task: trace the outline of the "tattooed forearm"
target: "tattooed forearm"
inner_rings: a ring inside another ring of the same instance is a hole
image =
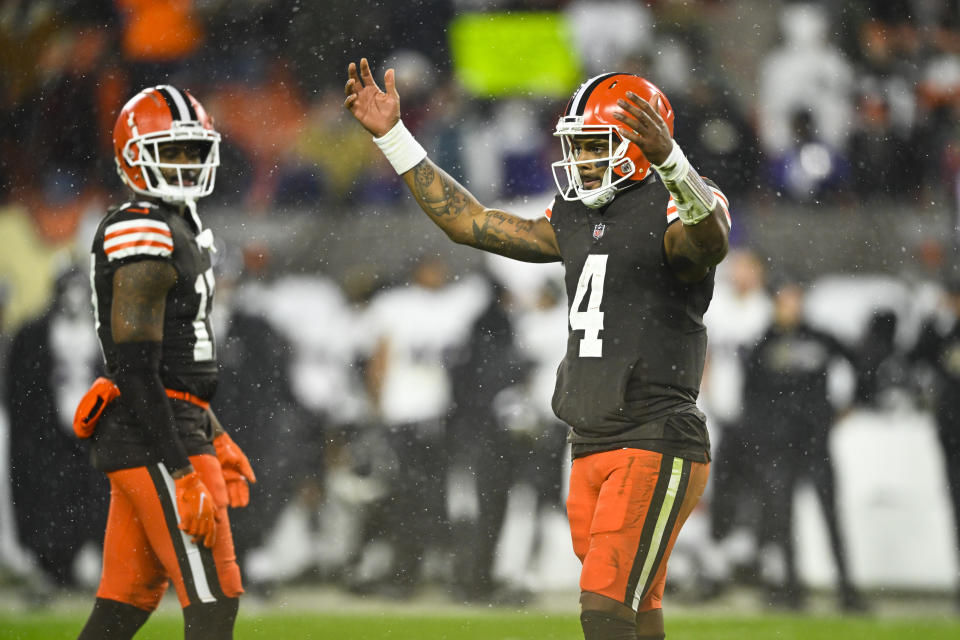
[[[484,211],[483,218],[484,219],[483,226],[495,225],[501,228],[513,230],[522,233],[527,233],[531,231],[533,227],[533,221],[517,217],[500,210],[489,209]]]
[[[414,168],[414,180],[413,195],[427,212],[433,216],[439,218],[446,216],[456,216],[462,213],[468,204],[468,195],[456,181],[441,172],[436,171],[430,163],[422,162]]]
[[[436,172],[431,164],[426,161],[421,161],[414,169],[414,177],[418,190],[424,190],[432,184],[436,176]]]
[[[529,232],[533,223],[529,220],[512,218],[499,211],[488,211],[484,217],[481,225],[475,220],[472,225],[474,246],[495,253],[521,260],[537,262],[550,260],[536,244],[515,233],[520,230]]]
[[[432,162],[429,158],[425,158],[412,170],[405,173],[403,179],[423,211],[455,242],[521,260],[536,262],[554,261],[559,259],[559,251],[553,230],[546,218],[534,221],[522,218],[503,211],[486,208],[466,189]]]

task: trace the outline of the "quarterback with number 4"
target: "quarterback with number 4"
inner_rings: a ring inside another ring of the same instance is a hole
[[[106,363],[107,377],[98,379],[78,407],[73,425],[78,437],[92,439],[92,463],[110,478],[111,498],[105,537],[102,573],[94,607],[80,639],[131,639],[156,607],[171,581],[183,609],[185,639],[231,639],[242,588],[226,508],[246,506],[254,476],[246,457],[224,431],[208,407],[217,383],[217,366],[209,316],[214,286],[211,253],[214,249],[212,233],[202,227],[195,202],[213,191],[220,137],[202,106],[192,95],[167,84],[143,90],[124,105],[114,126],[113,141],[118,172],[136,198],[107,212],[96,231],[91,258],[91,279],[96,327]]]
[[[711,449],[703,415],[695,406],[705,359],[706,334],[702,319],[713,293],[714,268],[727,253],[730,220],[727,200],[716,186],[698,175],[672,137],[674,114],[666,97],[650,82],[633,74],[609,73],[589,79],[575,91],[553,133],[561,141],[562,159],[552,164],[560,193],[541,219],[531,220],[484,206],[432,161],[402,123],[394,70],[386,70],[383,91],[377,86],[366,58],[348,67],[345,106],[372,136],[428,216],[454,241],[526,262],[563,262],[570,309],[567,353],[559,368],[553,402],[554,412],[569,425],[573,459],[567,508],[574,550],[581,561],[581,623],[586,640],[622,640],[665,638],[662,604],[668,557],[681,527],[706,488]]]

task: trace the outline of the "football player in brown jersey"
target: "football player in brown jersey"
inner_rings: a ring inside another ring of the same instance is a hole
[[[402,124],[394,70],[387,69],[381,91],[366,59],[348,65],[345,106],[373,137],[425,213],[455,242],[521,260],[535,262],[563,261],[570,304],[568,350],[559,370],[553,402],[554,412],[570,426],[573,460],[567,505],[574,550],[581,560],[581,622],[586,640],[664,638],[662,602],[668,557],[681,527],[706,487],[710,457],[705,418],[695,406],[705,359],[706,333],[702,318],[712,295],[714,268],[727,253],[730,220],[727,200],[717,187],[697,174],[672,136],[673,111],[666,97],[649,81],[631,74],[609,73],[589,79],[576,90],[553,132],[562,142],[562,159],[553,164],[560,193],[541,219],[531,220],[486,206],[437,166]]]
[[[107,377],[98,380],[79,406],[74,424],[78,436],[92,438],[92,463],[109,477],[111,494],[101,578],[93,611],[79,637],[83,639],[130,639],[149,617],[171,581],[184,612],[185,639],[231,639],[242,588],[226,508],[246,506],[249,496],[248,482],[256,481],[246,457],[226,433],[208,407],[217,383],[217,366],[209,315],[213,296],[212,233],[201,225],[195,201],[213,191],[220,137],[202,106],[190,93],[165,84],[139,92],[121,110],[114,129],[115,160],[122,180],[134,193],[134,199],[110,210],[100,223],[93,244],[91,267],[95,321],[106,364]]]

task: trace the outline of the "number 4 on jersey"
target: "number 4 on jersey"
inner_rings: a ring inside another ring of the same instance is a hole
[[[590,254],[587,258],[579,278],[576,292],[570,308],[569,319],[571,330],[576,331],[584,331],[584,337],[580,340],[579,357],[602,357],[602,341],[599,337],[599,333],[603,328],[603,321],[604,313],[600,311],[608,255],[604,254]],[[580,310],[589,287],[589,294],[586,305],[586,310]]]

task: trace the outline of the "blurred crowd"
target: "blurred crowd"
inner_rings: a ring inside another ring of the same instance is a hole
[[[923,207],[925,202],[953,196],[958,167],[957,98],[960,85],[960,8],[955,0],[853,0],[843,3],[586,0],[519,1],[417,0],[402,6],[369,0],[324,2],[322,11],[298,0],[225,2],[218,0],[12,0],[0,12],[0,201],[25,203],[47,234],[62,239],[72,218],[62,210],[93,194],[115,191],[109,139],[114,118],[124,100],[144,86],[167,82],[193,90],[212,114],[225,139],[221,177],[214,199],[252,215],[290,206],[334,209],[393,201],[403,196],[397,181],[357,127],[343,126],[342,93],[346,63],[365,54],[379,72],[396,65],[407,125],[457,178],[465,178],[480,198],[511,198],[550,190],[549,162],[559,151],[550,133],[566,98],[522,94],[494,99],[466,92],[451,61],[447,27],[455,16],[470,12],[555,11],[566,18],[584,77],[608,70],[635,71],[663,88],[678,112],[676,136],[703,173],[714,178],[735,198],[781,198],[795,202],[863,205],[883,199]],[[747,12],[767,29],[741,34],[731,28]]]
[[[612,69],[640,73],[662,87],[678,113],[676,137],[697,169],[720,184],[740,212],[769,202],[861,208],[880,203],[913,212],[954,199],[960,188],[960,2],[914,0],[829,2],[510,0],[324,1],[322,10],[303,0],[9,0],[0,8],[0,234],[10,241],[0,258],[0,340],[6,429],[0,452],[9,462],[10,483],[0,482],[0,508],[11,503],[13,518],[0,517],[0,558],[12,573],[29,575],[32,595],[75,584],[77,553],[101,540],[107,491],[69,428],[76,401],[100,369],[84,269],[53,251],[86,237],[81,227],[120,194],[109,137],[122,101],[144,86],[168,82],[195,91],[224,135],[220,179],[210,203],[234,210],[233,224],[302,207],[340,216],[405,201],[398,178],[362,130],[343,119],[343,81],[347,63],[365,54],[379,72],[396,65],[405,122],[441,164],[485,202],[544,195],[554,189],[549,167],[560,151],[551,133],[563,100],[533,94],[494,99],[469,94],[457,80],[445,32],[453,16],[470,11],[558,11],[567,16],[584,77]],[[442,582],[458,598],[471,601],[520,600],[551,524],[562,520],[565,432],[550,410],[553,375],[564,350],[567,318],[560,274],[548,268],[518,282],[521,267],[491,263],[463,274],[429,254],[385,281],[286,272],[280,254],[252,245],[220,262],[216,302],[222,378],[214,409],[253,462],[258,477],[249,508],[232,512],[237,550],[251,588],[268,589],[277,568],[257,559],[284,514],[300,513],[301,549],[290,574],[334,581],[356,592],[408,597],[424,582]],[[863,611],[868,605],[847,570],[848,552],[835,511],[835,482],[826,443],[839,414],[853,407],[930,409],[937,417],[945,453],[960,451],[953,410],[939,399],[960,394],[960,372],[944,367],[960,313],[960,282],[941,276],[942,255],[925,278],[890,276],[910,289],[892,308],[865,301],[853,331],[833,315],[813,312],[803,296],[816,288],[800,274],[767,273],[768,259],[741,249],[725,261],[708,322],[711,350],[702,398],[714,441],[710,559],[704,563],[706,598],[745,575],[787,607],[804,602],[790,535],[793,489],[809,478],[824,506],[843,608]],[[527,487],[530,528],[516,565],[495,572],[501,530],[516,487]],[[854,390],[838,402],[824,386],[836,360],[847,362]],[[746,10],[771,21],[769,34],[740,26],[743,41],[729,35]],[[948,459],[953,502],[960,502],[960,460]],[[27,268],[24,255],[51,255],[47,271]]]
[[[719,183],[735,203],[740,221],[790,205],[844,209],[901,208],[908,213],[956,211],[960,162],[957,109],[960,84],[960,9],[956,0],[851,0],[847,2],[560,0],[419,0],[401,5],[373,0],[330,0],[319,10],[299,0],[224,2],[220,0],[12,0],[0,8],[0,230],[17,248],[0,259],[0,284],[13,298],[7,325],[20,323],[39,310],[51,294],[52,269],[35,258],[66,246],[84,255],[87,226],[110,204],[124,197],[113,164],[110,133],[122,102],[145,86],[169,82],[195,92],[224,136],[217,188],[203,206],[230,212],[230,221],[260,221],[290,212],[316,211],[325,219],[349,219],[363,212],[393,212],[410,205],[398,177],[342,107],[345,68],[352,59],[369,56],[377,74],[394,65],[406,123],[437,161],[484,202],[542,200],[545,207],[554,188],[550,164],[561,152],[552,130],[572,86],[554,95],[521,92],[493,97],[471,93],[461,79],[448,41],[452,21],[471,12],[553,12],[565,20],[582,78],[613,69],[643,74],[665,90],[677,113],[675,136],[699,170]],[[742,241],[742,224],[734,230],[734,242]]]

